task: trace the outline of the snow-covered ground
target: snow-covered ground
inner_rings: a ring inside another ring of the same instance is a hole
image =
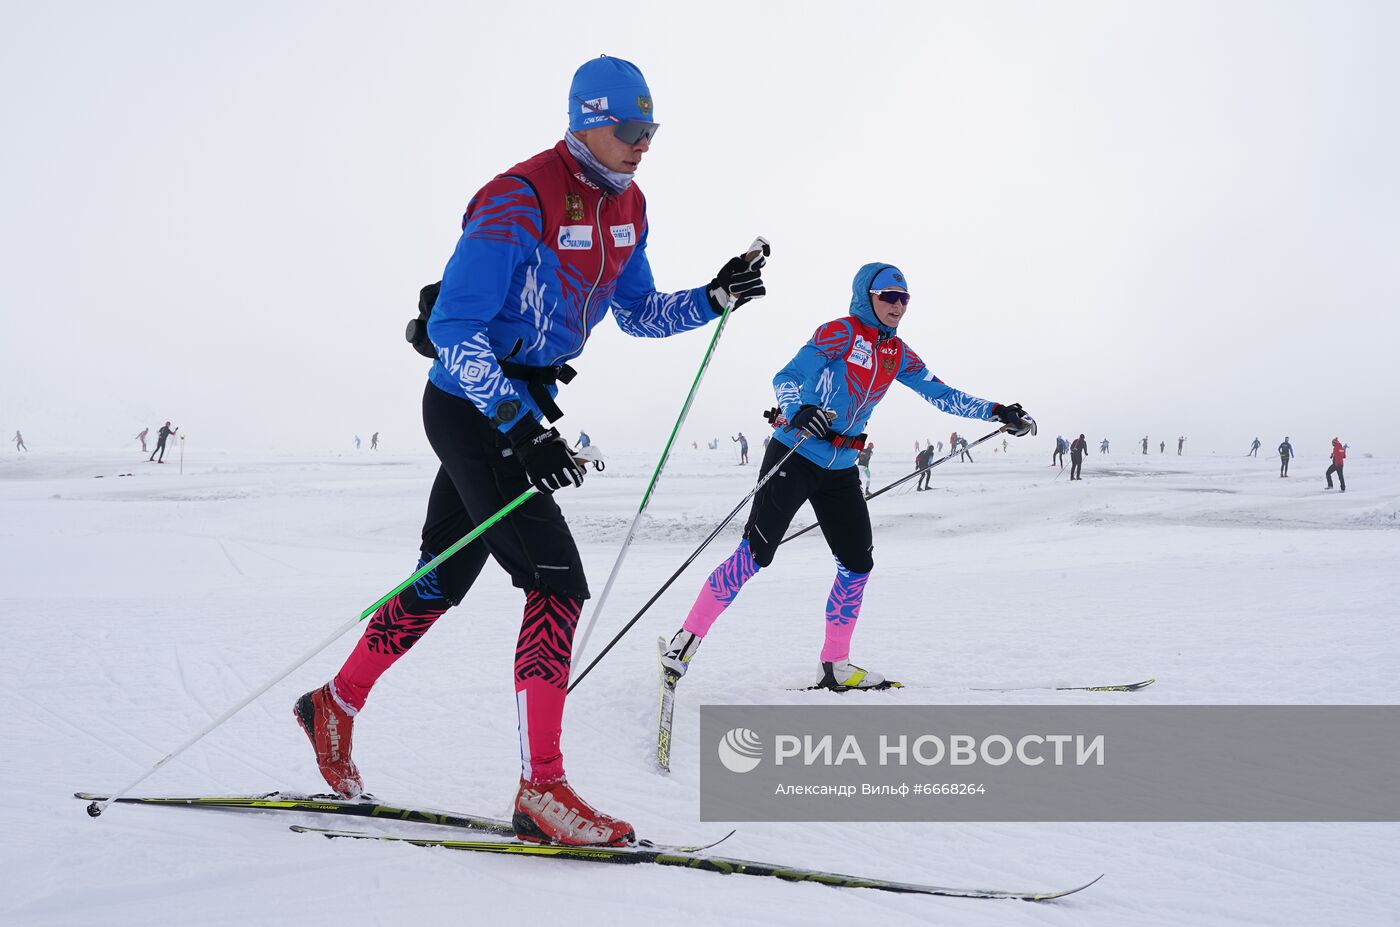
[[[94,822],[70,792],[117,788],[408,574],[434,460],[366,452],[331,456],[213,455],[161,467],[111,452],[0,456],[0,579],[5,587],[0,840],[0,923],[18,924],[662,923],[1080,925],[1397,923],[1400,824],[745,824],[722,850],[729,855],[942,885],[1060,888],[1107,873],[1091,890],[1051,905],[915,897],[674,870],[486,857],[290,834],[286,817],[116,807]],[[1400,462],[1352,459],[1346,495],[1323,491],[1323,457],[1298,459],[1282,481],[1274,458],[1092,455],[1078,484],[1013,443],[1010,457],[978,448],[976,463],[941,466],[928,493],[898,490],[872,502],[877,561],[856,639],[855,660],[909,684],[878,697],[890,704],[1065,703],[1393,703],[1400,699],[1400,644],[1394,631],[1400,582]],[[651,772],[655,637],[676,628],[706,571],[736,543],[736,526],[714,544],[571,699],[564,731],[570,778],[585,797],[659,839],[700,840],[727,829],[698,821],[698,707],[703,703],[837,703],[841,696],[790,691],[812,676],[832,564],[816,532],[782,549],[775,567],[754,580],[704,644],[679,698],[672,776]],[[472,595],[381,681],[356,730],[356,755],[371,790],[387,800],[504,816],[518,776],[511,667],[521,596],[490,567]],[[317,791],[323,786],[290,709],[294,698],[332,675],[353,641],[351,634],[141,786],[146,795]],[[745,493],[756,474],[727,453],[683,448],[672,463],[590,648],[594,653]],[[581,489],[561,494],[598,594],[651,469],[647,454],[619,454]],[[1158,683],[1133,695],[973,691],[993,685],[1126,682],[1150,676]],[[903,475],[905,462],[876,455],[876,485]]]

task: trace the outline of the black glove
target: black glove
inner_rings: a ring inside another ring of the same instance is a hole
[[[749,301],[763,296],[767,293],[761,277],[761,272],[771,251],[766,241],[762,246],[762,255],[751,264],[744,254],[730,259],[720,270],[706,288],[711,308],[717,315],[722,313],[730,299],[734,299],[733,308],[737,309]]]
[[[815,405],[807,404],[801,406],[797,412],[789,419],[789,425],[801,430],[805,430],[814,437],[821,438],[827,435],[830,430],[826,411]]]
[[[992,411],[993,418],[1007,426],[1008,433],[1016,437],[1020,437],[1028,435],[1036,436],[1038,429],[1035,420],[1025,412],[1020,403],[1015,403],[1008,406],[1000,404],[994,404]]]
[[[579,468],[566,443],[556,429],[545,430],[538,421],[528,417],[507,431],[506,435],[529,480],[541,493],[549,494],[570,484],[580,487],[585,473]]]

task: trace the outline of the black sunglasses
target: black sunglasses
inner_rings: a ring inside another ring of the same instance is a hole
[[[647,122],[636,120],[627,120],[619,122],[615,129],[615,136],[626,144],[633,145],[638,143],[644,138],[649,142],[654,138],[659,130],[659,123]]]

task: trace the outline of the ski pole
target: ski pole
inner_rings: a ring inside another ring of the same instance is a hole
[[[918,469],[868,496],[867,501],[899,486],[911,479],[946,462],[954,457],[958,452],[951,450],[948,454],[932,462],[925,467]],[[1007,426],[1003,426],[967,445],[964,450],[977,446],[1007,430]],[[815,522],[781,540],[778,547],[818,527],[819,523]]]
[[[575,664],[582,660],[590,635],[607,600],[657,484],[662,474],[677,436],[690,411],[693,401],[733,309],[735,300],[729,297],[689,392],[628,530],[601,594],[591,611],[573,650]],[[751,268],[771,252],[771,245],[760,235],[753,242],[743,256]]]
[[[810,434],[804,430],[797,441],[767,473],[762,475],[754,487],[747,494],[642,607],[604,647],[597,656],[570,684],[567,691],[571,693],[591,671],[694,561],[766,483],[797,450]]]
[[[286,668],[161,759],[125,787],[102,801],[94,801],[87,806],[87,813],[94,818],[100,816],[107,806],[123,797],[170,761],[198,742],[241,710],[309,661],[350,629],[373,614],[385,603],[430,572],[536,494],[537,490],[532,487],[523,492],[443,552],[424,565],[356,617],[343,624]]]

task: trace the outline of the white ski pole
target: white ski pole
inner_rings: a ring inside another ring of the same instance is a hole
[[[729,296],[723,313],[669,438],[616,558],[605,585],[573,647],[573,666],[578,666],[586,652],[588,641],[619,574],[621,567],[654,491],[664,469],[677,436],[691,408],[693,401],[734,306],[734,298]],[[743,256],[751,268],[771,253],[771,247],[764,237],[758,236]]]

